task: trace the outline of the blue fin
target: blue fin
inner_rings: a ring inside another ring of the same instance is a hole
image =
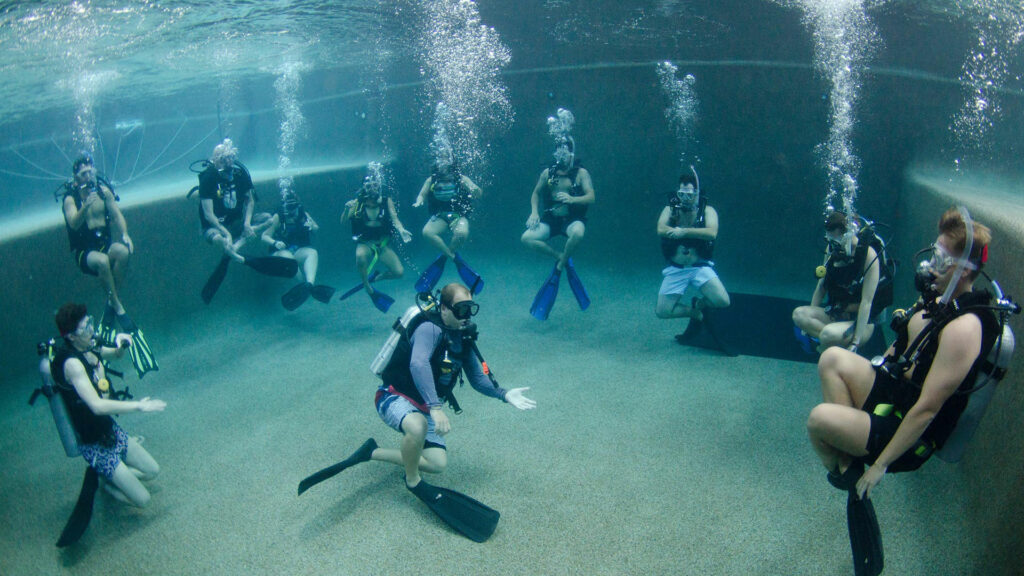
[[[566,267],[568,283],[579,305],[581,310],[585,310],[590,306],[591,302],[589,296],[574,267],[573,259],[569,258]]]
[[[440,254],[423,272],[415,284],[416,293],[431,292],[437,284],[440,279],[447,261],[447,257],[443,254]]]
[[[394,299],[384,293],[375,290],[370,296],[371,299],[375,307],[382,312],[386,313],[394,302]]]
[[[363,284],[361,282],[340,296],[338,300],[344,300],[358,292],[364,288]],[[368,276],[368,281],[372,283],[376,280],[380,273],[379,271],[375,271]]]
[[[459,276],[470,290],[471,294],[475,295],[481,293],[484,286],[484,282],[481,276],[472,270],[460,254],[455,253],[454,261],[456,265]]]
[[[561,271],[555,266],[547,279],[540,289],[536,296],[530,309],[531,315],[539,320],[546,320],[548,317],[557,297]]]

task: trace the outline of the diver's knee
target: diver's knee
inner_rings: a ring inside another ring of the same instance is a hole
[[[403,420],[401,426],[404,434],[421,439],[425,438],[428,430],[428,424],[426,418],[420,414],[416,413],[413,413],[406,416]]]

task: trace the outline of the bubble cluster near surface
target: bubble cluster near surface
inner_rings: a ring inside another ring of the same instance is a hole
[[[962,66],[959,79],[965,87],[965,100],[951,121],[950,129],[957,150],[954,165],[958,171],[964,158],[975,155],[988,156],[993,151],[986,136],[1001,117],[1002,110],[998,96],[1010,75],[1011,58],[1017,57],[1024,37],[1024,4],[1009,2],[996,2],[976,0],[962,3],[961,8],[968,20],[974,23],[977,39],[974,47]]]
[[[298,96],[301,87],[302,73],[306,67],[299,61],[288,61],[281,66],[278,78],[274,81],[275,93],[275,107],[281,120],[278,141],[278,167],[282,174],[277,181],[283,199],[285,194],[291,191],[292,183],[292,178],[288,171],[291,167],[291,157],[294,152],[295,142],[300,135],[305,123],[305,118],[302,112]]]
[[[464,167],[481,171],[487,162],[487,147],[483,139],[489,132],[503,130],[512,122],[513,113],[506,89],[500,77],[501,70],[510,62],[510,53],[494,29],[482,24],[476,4],[470,0],[424,0],[422,5],[426,18],[421,44],[422,57],[430,102],[443,102],[447,110],[445,125],[448,141],[456,157]]]
[[[864,0],[788,0],[779,3],[789,6],[796,6],[803,10],[805,25],[813,32],[816,70],[830,81],[830,127],[828,140],[819,146],[818,151],[826,170],[829,186],[825,201],[825,210],[837,209],[846,212],[854,211],[858,188],[860,161],[853,148],[852,136],[856,123],[855,113],[862,85],[862,77],[868,61],[874,54],[880,42],[876,28],[868,16]]]
[[[668,105],[665,110],[665,115],[675,134],[679,155],[680,164],[685,166],[699,161],[692,149],[695,143],[695,127],[698,115],[699,103],[695,88],[696,79],[693,75],[687,74],[681,79],[677,77],[678,67],[668,61],[658,63],[656,70],[662,90],[668,99]]]

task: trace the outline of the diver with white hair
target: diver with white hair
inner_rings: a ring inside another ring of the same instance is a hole
[[[250,174],[237,160],[238,150],[230,139],[226,139],[216,146],[203,171],[199,173],[200,220],[204,236],[207,241],[221,247],[226,255],[239,262],[245,261],[238,251],[246,242],[256,237],[256,231],[252,225],[254,206],[253,184]]]
[[[656,316],[663,319],[689,318],[690,322],[684,332],[676,336],[678,342],[687,343],[700,332],[707,309],[729,307],[730,301],[729,294],[714,270],[712,258],[719,227],[718,214],[709,204],[700,186],[696,169],[692,166],[680,176],[678,188],[669,196],[667,204],[661,212],[657,225],[657,233],[661,240],[661,248],[668,265],[662,270],[664,276],[656,307]],[[684,296],[691,286],[700,293],[686,303]]]
[[[193,188],[188,195],[198,190],[200,199],[199,217],[205,239],[223,250],[224,255],[203,287],[201,294],[203,301],[209,304],[219,288],[227,272],[229,263],[233,260],[243,264],[262,274],[278,277],[291,278],[297,273],[298,267],[296,260],[277,256],[246,257],[239,253],[243,246],[273,224],[274,220],[269,214],[263,213],[254,216],[255,195],[253,182],[248,170],[237,160],[238,150],[230,139],[226,138],[215,147],[210,158],[194,161],[189,168],[198,173],[199,185]]]

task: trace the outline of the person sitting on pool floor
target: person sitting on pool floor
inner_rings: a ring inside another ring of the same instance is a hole
[[[815,288],[810,305],[797,307],[792,314],[793,323],[808,337],[819,341],[818,351],[834,346],[847,347],[854,351],[871,338],[875,328],[873,322],[889,303],[876,295],[880,282],[882,266],[881,255],[860,234],[856,219],[834,210],[826,217],[825,230],[828,248],[823,266],[825,271]]]
[[[719,229],[718,213],[707,202],[706,196],[700,188],[696,171],[691,165],[690,172],[680,176],[678,188],[669,198],[659,217],[657,231],[661,241],[662,253],[668,264],[662,271],[664,277],[659,293],[656,309],[656,316],[663,319],[690,318],[687,329],[675,338],[683,344],[695,337],[702,327],[705,311],[710,308],[724,308],[730,305],[730,296],[713,268],[712,256]],[[701,292],[688,303],[683,298],[691,286]]]

